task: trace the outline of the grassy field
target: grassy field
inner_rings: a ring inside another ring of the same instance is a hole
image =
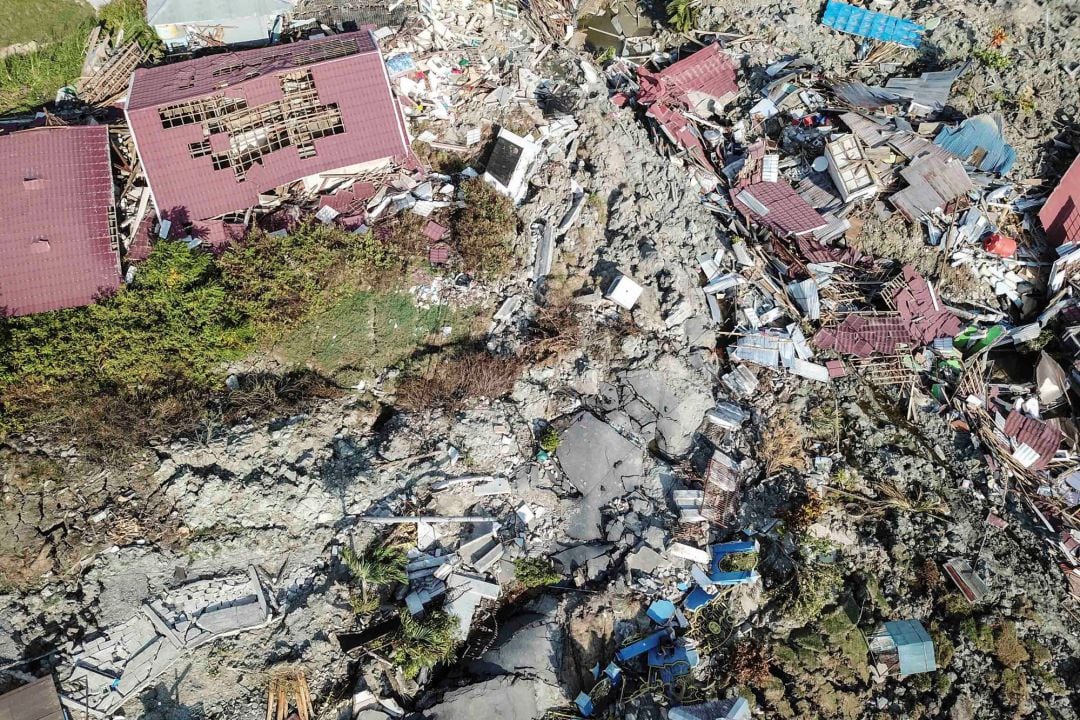
[[[394,292],[386,293],[358,292],[341,300],[324,312],[304,320],[277,345],[276,354],[283,360],[291,364],[306,366],[342,382],[350,382],[369,377],[382,368],[398,365],[426,346],[449,344],[469,336],[476,320],[476,312],[472,310],[451,310],[445,307],[418,308],[409,294]],[[443,334],[446,327],[452,328],[449,334]]]
[[[150,48],[157,40],[144,19],[145,7],[142,0],[114,0],[102,8],[97,20],[90,6],[76,0],[0,0],[0,47],[33,40],[42,45],[36,52],[9,56],[0,60],[0,115],[37,109],[54,98],[58,89],[73,82],[79,76],[85,55],[85,44],[90,30],[99,19],[107,32],[114,36],[122,29],[126,39],[134,39]]]
[[[0,4],[0,48],[16,44],[33,41],[44,44],[61,40],[68,36],[73,30],[88,26],[94,18],[93,9],[86,3],[79,0],[3,0]]]

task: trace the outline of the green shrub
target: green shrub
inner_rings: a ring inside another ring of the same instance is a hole
[[[159,39],[156,33],[146,20],[146,9],[144,0],[112,0],[98,10],[98,17],[107,32],[115,38],[122,30],[124,42],[135,41],[147,48],[153,48],[160,45]]]
[[[823,609],[834,602],[838,593],[843,585],[843,578],[840,571],[836,566],[811,563],[799,567],[794,599],[790,602],[787,614],[793,619],[804,624],[819,617]]]
[[[528,589],[550,585],[560,582],[563,578],[555,569],[552,563],[546,559],[533,557],[534,558],[518,558],[514,559],[515,575],[517,582]]]
[[[496,277],[508,271],[512,256],[511,243],[516,233],[516,218],[512,202],[480,178],[465,180],[460,186],[465,206],[457,211],[453,219],[452,234],[455,239],[466,271],[484,277]]]
[[[453,659],[458,643],[459,622],[457,618],[442,611],[432,611],[417,621],[406,608],[400,612],[401,628],[391,641],[392,650],[390,654],[391,661],[400,668],[407,678],[413,679],[424,669]]]
[[[750,571],[757,567],[759,556],[757,552],[750,552],[748,553],[736,553],[725,555],[722,559],[720,565],[722,571],[729,572]]]
[[[549,428],[545,430],[540,439],[540,445],[541,449],[550,454],[556,451],[560,443],[560,437],[557,431],[553,428]]]
[[[698,18],[700,11],[699,4],[699,0],[669,0],[666,5],[666,9],[668,17],[668,22],[677,30],[685,33],[696,28]]]
[[[999,71],[1009,69],[1012,65],[1012,61],[1006,56],[999,51],[990,48],[974,50],[973,55],[983,66]]]
[[[233,309],[211,256],[178,243],[162,241],[139,268],[133,284],[120,288],[114,295],[89,306],[0,321],[0,406],[10,423],[19,424],[35,413],[55,408],[59,401],[96,404],[102,395],[115,398],[128,407],[128,414],[148,413],[155,402],[187,392],[207,392],[220,381],[224,362],[241,356],[251,345],[254,335],[246,318]]]

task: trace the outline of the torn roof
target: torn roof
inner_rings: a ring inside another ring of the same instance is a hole
[[[967,63],[951,70],[922,73],[918,78],[895,77],[889,79],[886,83],[884,91],[888,93],[906,98],[921,105],[929,107],[935,110],[942,110],[947,105],[953,84],[966,68]]]
[[[115,290],[120,284],[119,258],[112,236],[113,188],[107,126],[43,127],[0,137],[0,216],[5,220],[0,231],[0,315],[22,315],[90,304],[103,292]]]
[[[1049,240],[1057,245],[1069,242],[1080,242],[1080,155],[1073,162],[1045,203],[1039,213],[1039,218]]]
[[[911,265],[904,265],[902,273],[903,280],[891,294],[891,299],[900,316],[904,320],[912,338],[919,344],[928,344],[940,337],[955,337],[963,327],[959,319],[943,305],[930,284]]]
[[[828,0],[822,19],[822,24],[841,32],[852,34],[861,37],[898,44],[906,47],[917,48],[921,44],[922,34],[925,30],[923,26],[906,19],[868,10],[835,0]]]
[[[656,73],[639,67],[638,72],[641,88],[637,97],[639,104],[646,105],[660,103],[677,104],[688,110],[694,110],[705,100],[716,100],[722,104],[730,100],[739,90],[736,78],[736,70],[729,56],[723,52],[718,43],[714,43]]]
[[[1003,432],[1006,436],[1018,446],[1025,445],[1035,452],[1037,458],[1027,467],[1035,472],[1044,469],[1053,458],[1061,444],[1062,436],[1060,432],[1052,426],[1037,419],[1026,416],[1016,410],[1012,410],[1007,417]]]
[[[1015,149],[1004,140],[1004,121],[999,113],[978,115],[968,118],[955,128],[942,128],[933,143],[943,148],[956,157],[980,170],[1005,175],[1010,171],[1016,159]]]
[[[818,348],[834,350],[839,353],[867,357],[876,353],[887,354],[895,354],[900,347],[911,345],[911,337],[904,319],[898,316],[867,316],[850,314],[836,328],[824,328],[814,335],[812,341]]]
[[[709,163],[705,150],[697,134],[687,118],[676,110],[664,104],[654,104],[647,109],[646,114],[656,120],[670,140],[674,143],[686,149],[698,162],[707,167]]]
[[[127,113],[159,214],[184,221],[202,220],[257,205],[259,194],[307,176],[334,169],[410,157],[409,141],[399,107],[393,96],[379,50],[370,32],[365,30],[310,41],[209,56],[178,63],[136,70],[132,78]]]
[[[766,182],[747,183],[731,189],[730,193],[736,207],[747,218],[771,229],[781,235],[802,235],[825,226],[828,222],[797,193],[786,180],[781,179],[774,183]]]
[[[889,199],[895,207],[909,219],[916,220],[940,208],[944,208],[948,203],[964,195],[972,189],[971,181],[961,163],[954,159],[944,162],[935,156],[927,155],[916,159],[907,167],[901,171],[901,176],[907,181],[908,186],[894,193]]]

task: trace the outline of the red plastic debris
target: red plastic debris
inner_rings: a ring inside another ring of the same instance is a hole
[[[431,264],[436,266],[441,265],[445,265],[449,259],[449,247],[442,243],[431,246],[429,249],[428,257]]]
[[[992,233],[984,242],[984,249],[988,252],[1003,257],[1011,257],[1015,255],[1017,247],[1016,241],[1012,238],[998,233]]]

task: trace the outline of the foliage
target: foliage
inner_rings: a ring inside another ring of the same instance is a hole
[[[230,245],[218,260],[225,280],[225,286],[240,310],[266,324],[275,324],[296,319],[305,312],[322,296],[334,277],[350,268],[361,273],[389,270],[396,262],[393,249],[376,238],[373,233],[355,234],[334,226],[308,220],[286,234],[273,234],[260,230],[254,230]]]
[[[918,566],[916,573],[916,581],[919,588],[928,592],[933,592],[939,590],[944,586],[944,581],[941,573],[936,563],[931,558],[924,558]],[[946,601],[949,601],[949,596],[957,594],[953,593],[946,597]],[[960,600],[964,600],[965,606],[967,603],[961,596]],[[952,614],[963,614],[961,613],[949,613]]]
[[[821,625],[829,645],[838,650],[845,661],[845,665],[861,675],[868,670],[867,653],[868,649],[861,633],[843,608],[838,608],[822,619]]]
[[[984,652],[988,652],[994,649],[994,640],[993,629],[990,625],[983,623],[972,617],[968,617],[961,621],[961,630],[970,642],[974,645],[977,650]]]
[[[0,49],[11,45],[32,42],[40,44],[61,40],[75,30],[86,28],[90,25],[93,15],[91,7],[79,0],[5,0],[0,5]]]
[[[349,547],[343,547],[341,556],[342,561],[354,579],[360,582],[362,591],[360,608],[370,608],[369,590],[395,583],[405,583],[408,578],[405,568],[406,556],[401,547],[373,541],[367,546],[362,554],[358,555]]]
[[[415,678],[424,668],[431,667],[441,662],[447,662],[453,659],[458,643],[459,622],[457,618],[442,611],[430,612],[420,620],[415,619],[406,608],[400,612],[401,628],[392,641],[391,661],[400,668],[406,677],[410,679]]]
[[[937,667],[940,669],[946,669],[951,663],[955,654],[955,646],[947,634],[936,627],[931,627],[930,633],[935,649]]]
[[[800,427],[790,412],[781,411],[771,417],[763,433],[760,448],[760,455],[764,461],[767,475],[772,475],[784,469],[800,471],[805,469],[805,459],[802,449],[803,436]]]
[[[750,552],[748,553],[732,553],[724,556],[721,561],[720,566],[722,571],[728,572],[749,571],[757,567],[759,556],[757,552]]]
[[[996,628],[994,644],[994,655],[1006,668],[1015,668],[1030,660],[1030,656],[1023,644],[1017,636],[1015,624],[1009,621],[1001,621]]]
[[[89,25],[85,25],[56,42],[47,44],[31,53],[10,55],[0,59],[0,114],[36,109],[54,98],[58,89],[70,83],[79,76],[84,57],[84,47]]]
[[[730,663],[731,674],[737,684],[752,687],[760,687],[770,680],[772,658],[768,650],[760,643],[752,640],[737,643],[733,648]]]
[[[840,435],[842,418],[839,410],[835,403],[822,402],[813,407],[809,415],[809,428],[811,437],[820,441],[834,442]]]
[[[1030,692],[1026,678],[1024,674],[1012,668],[1007,668],[1002,674],[1002,692],[1006,703],[1011,706],[1017,707],[1027,701],[1030,695]]]
[[[666,7],[668,21],[674,28],[680,32],[688,32],[696,28],[698,18],[700,11],[699,0],[668,0]]]
[[[484,277],[496,277],[505,273],[509,268],[512,255],[511,242],[515,235],[517,222],[512,202],[480,178],[471,178],[462,183],[460,189],[465,205],[454,214],[451,228],[466,271]]]
[[[531,557],[532,558],[521,557],[514,560],[515,578],[521,585],[528,589],[550,585],[560,582],[563,578],[555,569],[554,565],[545,558]]]
[[[827,504],[821,495],[809,489],[804,499],[788,511],[785,518],[786,525],[794,532],[802,533],[821,518],[827,508]]]
[[[100,423],[123,423],[156,415],[159,422],[170,423],[192,396],[204,396],[221,381],[223,363],[239,356],[249,348],[255,336],[246,318],[232,307],[211,256],[178,243],[162,241],[139,268],[133,283],[90,306],[0,321],[0,408],[15,428],[50,415],[54,422],[72,421],[75,413],[92,413]],[[122,408],[123,416],[109,416]],[[154,432],[152,424],[141,432]]]
[[[794,620],[803,624],[817,618],[825,607],[833,603],[843,584],[843,578],[838,568],[833,565],[810,563],[800,567],[798,572],[795,596],[789,604],[787,614]]]
[[[423,374],[406,378],[397,388],[396,405],[407,411],[417,412],[433,408],[456,409],[469,399],[482,397],[493,399],[507,395],[511,392],[522,368],[522,362],[519,358],[494,355],[480,348],[462,353],[455,357],[439,359]]]
[[[557,431],[553,428],[550,427],[545,430],[540,439],[540,448],[549,454],[555,452],[559,446],[560,442],[560,437]]]
[[[115,38],[119,33],[123,33],[124,42],[136,41],[145,48],[153,48],[159,46],[159,40],[156,33],[146,20],[146,9],[144,0],[113,0],[99,9],[98,16],[106,31]]]
[[[998,50],[988,48],[986,49],[978,49],[973,52],[974,58],[980,62],[983,66],[1000,71],[1006,70],[1012,66],[1012,61]]]

